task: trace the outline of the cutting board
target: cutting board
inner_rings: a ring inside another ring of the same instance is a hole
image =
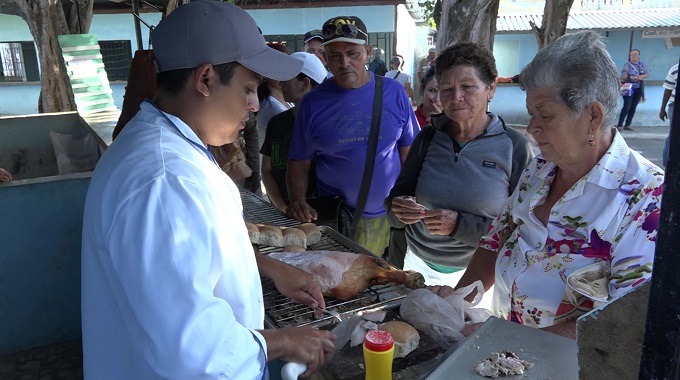
[[[505,379],[566,380],[578,380],[578,372],[577,349],[576,341],[544,331],[497,318],[492,317],[479,328],[476,332],[465,339],[451,352],[447,352],[448,356],[424,379],[431,380],[449,380],[454,378],[458,380],[482,380],[487,378],[477,374],[474,370],[475,365],[490,356],[492,352],[513,351],[519,358],[535,364],[522,375],[501,377]]]
[[[326,364],[322,372],[324,379],[341,380],[364,380],[365,376],[364,362],[362,344],[351,348],[348,343],[343,349],[336,353],[329,363]],[[419,363],[432,359],[443,351],[433,340],[423,333],[420,333],[420,340],[418,348],[403,358],[394,359],[393,364],[393,372],[399,371]],[[400,320],[398,315],[394,310],[389,310],[384,322],[395,320]]]

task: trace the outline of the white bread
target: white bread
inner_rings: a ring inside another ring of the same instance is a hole
[[[315,244],[319,242],[321,238],[322,234],[320,230],[316,224],[312,223],[303,223],[296,227],[301,230],[306,234],[306,238],[307,246]]]
[[[306,251],[305,247],[297,245],[286,245],[288,246],[284,246],[282,250],[284,252],[304,252]]]
[[[248,232],[249,238],[252,244],[259,244],[260,234],[258,226],[253,223],[246,221],[245,223]]]
[[[284,246],[288,246],[292,245],[301,246],[306,248],[307,243],[306,234],[301,229],[295,228],[286,228],[282,230],[283,239],[282,244]]]
[[[267,225],[263,225],[259,227],[260,236],[259,237],[259,243],[260,245],[276,247],[283,247],[283,235],[281,230],[279,227]]]
[[[394,358],[403,358],[418,347],[420,337],[418,331],[408,323],[400,321],[391,321],[381,325],[379,329],[388,332],[392,335],[394,342]]]

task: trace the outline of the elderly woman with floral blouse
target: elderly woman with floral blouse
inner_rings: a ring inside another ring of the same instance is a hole
[[[605,291],[612,300],[651,277],[665,172],[628,147],[615,128],[619,85],[617,69],[598,34],[589,31],[566,35],[539,51],[533,60],[521,73],[520,82],[527,94],[526,103],[530,119],[527,130],[537,142],[541,153],[527,168],[504,209],[481,240],[466,272],[456,287],[461,287],[481,279],[486,289],[494,284],[493,312],[502,318],[574,338],[576,318],[593,308],[594,298],[584,296],[574,297],[566,281],[570,274],[589,265],[604,264]],[[453,290],[449,287],[435,287],[433,291],[445,297]],[[471,333],[479,325],[471,325],[463,333]]]

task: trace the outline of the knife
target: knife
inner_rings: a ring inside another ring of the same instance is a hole
[[[344,319],[340,318],[342,320],[331,332],[336,335],[335,346],[335,351],[338,352],[347,344],[350,339],[351,334],[354,329],[362,320],[361,314],[352,313],[350,316]],[[283,380],[297,380],[299,376],[307,370],[307,365],[302,363],[290,362],[283,366],[281,375]]]

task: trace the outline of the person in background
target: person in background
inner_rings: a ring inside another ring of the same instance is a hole
[[[154,101],[146,101],[101,157],[91,179],[84,206],[81,270],[81,293],[83,369],[85,379],[196,379],[201,378],[260,379],[266,376],[268,360],[279,358],[308,364],[307,377],[334,354],[334,334],[309,327],[264,330],[264,306],[260,275],[271,278],[279,291],[296,301],[318,309],[326,307],[319,288],[310,274],[254,252],[243,218],[243,208],[237,187],[215,162],[207,146],[220,146],[235,141],[251,111],[257,111],[256,89],[263,76],[284,81],[298,74],[302,62],[269,48],[249,13],[229,3],[206,0],[184,4],[162,19],[151,33],[158,70],[157,90]]]
[[[425,126],[430,123],[431,117],[442,112],[442,105],[440,100],[438,83],[435,74],[434,68],[430,68],[422,79],[419,90],[422,103],[417,106],[415,113],[418,123],[421,129]]]
[[[295,105],[291,109],[274,116],[269,123],[263,145],[260,152],[263,156],[261,173],[266,192],[273,205],[285,213],[288,203],[288,193],[286,183],[288,152],[293,132],[298,105],[304,96],[315,88],[326,79],[327,72],[322,62],[312,54],[301,52],[297,52],[290,55],[304,62],[301,71],[295,78],[282,82],[284,99]],[[316,178],[312,169],[310,169],[307,196],[312,196],[316,189]]]
[[[380,58],[384,55],[384,49],[375,47],[377,48],[373,48],[373,59],[368,66],[368,70],[372,72],[377,75],[384,76],[387,71],[386,63]]]
[[[432,65],[434,64],[435,60],[436,49],[433,47],[428,50],[428,55],[420,60],[417,70],[417,76],[420,84],[422,82],[423,78]]]
[[[290,109],[292,105],[284,100],[282,92],[282,87],[281,82],[270,78],[264,77],[262,82],[257,89],[257,94],[259,101],[259,110],[256,117],[258,129],[259,144],[260,148],[263,142],[269,120],[275,115]],[[271,48],[285,54],[289,54],[289,50],[286,46],[279,43],[270,43],[266,44]]]
[[[341,196],[353,210],[356,206],[365,164],[372,117],[376,75],[366,69],[365,63],[371,52],[365,25],[362,20],[354,16],[339,16],[327,20],[322,27],[328,66],[334,76],[317,87],[310,96],[304,97],[299,107],[289,153],[287,180],[290,203],[286,213],[291,217],[301,221],[309,222],[317,218],[317,213],[305,200],[308,187],[308,175],[312,159],[316,162],[317,190],[319,196]],[[374,172],[363,215],[356,227],[356,241],[375,254],[382,255],[389,242],[389,228],[383,203],[398,176],[403,161],[418,129],[414,113],[403,88],[397,81],[383,77],[383,99],[380,129],[381,137],[378,142]]]
[[[659,114],[660,119],[663,121],[667,118],[671,127],[669,134],[666,139],[663,151],[663,164],[667,169],[668,162],[670,141],[673,123],[672,123],[674,108],[675,92],[678,70],[678,64],[676,64],[670,68],[663,84],[664,92],[662,99],[661,108]],[[667,105],[667,111],[665,110]]]
[[[238,185],[254,193],[261,193],[259,141],[256,118],[254,112],[249,112],[248,121],[245,122],[245,126],[235,142],[217,147],[211,146],[210,149],[218,164],[227,175]]]
[[[2,168],[0,168],[0,182],[8,182],[12,181],[12,177],[10,173],[6,170]]]
[[[411,84],[411,75],[402,71],[403,67],[403,57],[399,55],[394,55],[390,60],[390,64],[391,70],[387,72],[384,76],[388,78],[394,79],[403,85],[409,98],[413,100],[413,92]]]
[[[629,54],[629,61],[625,63],[621,72],[620,79],[622,83],[633,83],[633,90],[632,94],[623,96],[623,106],[619,116],[617,128],[627,130],[634,130],[630,126],[638,104],[644,95],[644,84],[643,80],[648,77],[649,73],[644,63],[639,60],[641,52],[637,49],[632,49]]]
[[[520,82],[526,93],[526,105],[530,118],[527,130],[537,142],[541,153],[523,173],[519,184],[481,241],[457,289],[480,279],[486,289],[494,285],[494,313],[501,318],[575,339],[577,318],[593,309],[595,298],[615,299],[651,277],[664,183],[664,172],[627,145],[615,126],[620,84],[618,72],[600,35],[593,31],[566,34],[537,52],[533,60],[521,71]],[[593,265],[603,272],[604,294],[598,298],[584,291],[575,292],[566,286],[567,279],[574,271]],[[434,287],[433,291],[445,297],[453,290],[448,287]],[[462,333],[471,334],[480,325],[471,325]]]
[[[449,46],[437,56],[435,70],[443,113],[432,117],[432,123],[420,132],[414,142],[400,175],[385,202],[389,222],[393,227],[406,228],[407,251],[404,260],[404,270],[414,270],[424,275],[426,285],[455,285],[461,277],[473,254],[478,241],[501,211],[505,202],[516,186],[523,171],[532,157],[529,143],[522,133],[507,127],[499,116],[487,111],[487,106],[495,94],[497,71],[492,51],[480,45],[466,42]],[[415,197],[416,202],[403,197]]]
[[[308,53],[313,54],[321,61],[325,68],[326,65],[325,50],[322,46],[323,41],[323,36],[321,30],[315,29],[304,34],[304,40],[303,51]]]

